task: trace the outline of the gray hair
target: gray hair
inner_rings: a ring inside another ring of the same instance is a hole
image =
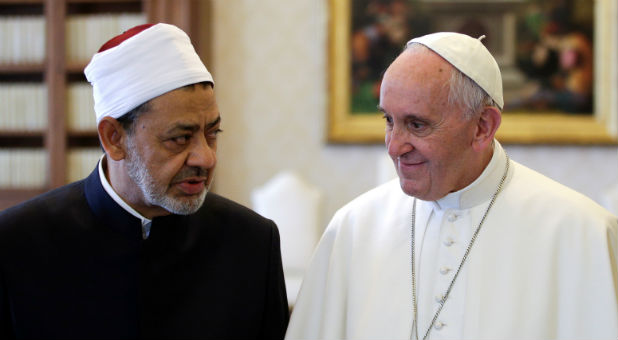
[[[445,86],[449,86],[449,92],[447,101],[449,105],[463,107],[464,111],[464,117],[467,119],[471,119],[480,113],[484,107],[489,106],[499,108],[493,99],[477,84],[471,79],[456,68],[454,66],[451,77]],[[411,43],[406,46],[405,50],[418,50],[423,49],[429,51],[431,50],[425,46],[419,43]]]
[[[149,111],[151,107],[150,100],[143,103],[128,112],[117,119],[117,120],[121,125],[123,129],[127,132],[129,136],[132,136],[134,132],[134,127],[135,123],[140,116],[145,113]]]

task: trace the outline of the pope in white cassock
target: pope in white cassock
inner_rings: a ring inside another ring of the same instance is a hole
[[[316,250],[293,311],[286,339],[618,339],[618,219],[586,197],[510,159],[494,136],[500,124],[503,101],[501,76],[497,63],[479,40],[458,33],[436,33],[411,40],[405,49],[386,71],[381,85],[380,106],[386,122],[386,146],[400,177],[358,197],[335,214]]]

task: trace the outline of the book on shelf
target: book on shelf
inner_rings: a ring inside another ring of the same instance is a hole
[[[11,148],[7,149],[0,149],[0,184],[0,188],[23,189],[31,189],[44,187],[46,179],[47,159],[47,155],[45,150],[41,148]]]
[[[46,183],[46,173],[48,158],[46,150],[41,148],[0,148],[0,189],[31,189],[44,188]],[[70,149],[67,155],[67,183],[73,182],[87,177],[95,168],[103,152],[99,147],[90,147],[88,148],[78,148]]]
[[[90,147],[86,148],[73,148],[68,151],[67,160],[67,182],[73,182],[87,177],[95,168],[103,152],[100,147]]]
[[[67,119],[69,130],[76,132],[96,132],[96,121],[94,109],[94,100],[92,92],[92,86],[88,83],[72,83],[68,86],[67,93]]]
[[[44,62],[46,50],[45,37],[45,18],[42,16],[0,16],[0,64],[40,64]]]
[[[0,131],[14,130],[19,131],[39,131],[45,129],[48,121],[47,112],[47,92],[46,85],[41,83],[0,83]]]
[[[137,14],[133,13],[122,13],[118,14],[104,14],[72,15],[66,18],[66,56],[68,61],[79,63],[89,61],[102,45],[112,37],[120,34],[130,28],[138,25],[146,23],[146,16],[142,13]]]

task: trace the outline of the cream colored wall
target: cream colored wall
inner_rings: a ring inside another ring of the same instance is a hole
[[[327,23],[325,2],[312,0],[281,1],[277,0],[221,0],[214,2],[214,73],[216,84],[215,90],[222,115],[224,132],[220,139],[216,180],[216,191],[243,204],[250,205],[250,192],[280,171],[286,169],[296,171],[308,181],[324,190],[324,222],[338,206],[373,186],[376,173],[374,163],[382,154],[383,146],[332,146],[325,143],[327,93],[326,84],[326,31]]]
[[[213,59],[208,66],[213,69],[216,83],[215,91],[222,114],[224,132],[220,139],[215,191],[250,207],[250,192],[282,170],[293,170],[323,191],[325,201],[321,219],[325,225],[336,209],[354,197],[377,184],[381,165],[385,164],[385,148],[381,145],[331,145],[326,142],[327,91],[327,12],[326,0],[213,0],[213,19],[214,48],[211,52]],[[599,200],[607,186],[618,182],[618,154],[615,147],[531,147],[507,146],[507,150],[513,158]]]

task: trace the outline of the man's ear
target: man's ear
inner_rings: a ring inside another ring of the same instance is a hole
[[[501,113],[498,108],[490,106],[486,106],[483,110],[478,118],[476,129],[472,145],[475,151],[481,152],[491,145],[501,121]]]
[[[125,144],[126,142],[126,132],[121,125],[116,119],[109,117],[105,117],[98,123],[98,132],[101,143],[107,155],[112,159],[116,161],[123,160],[126,156]]]

